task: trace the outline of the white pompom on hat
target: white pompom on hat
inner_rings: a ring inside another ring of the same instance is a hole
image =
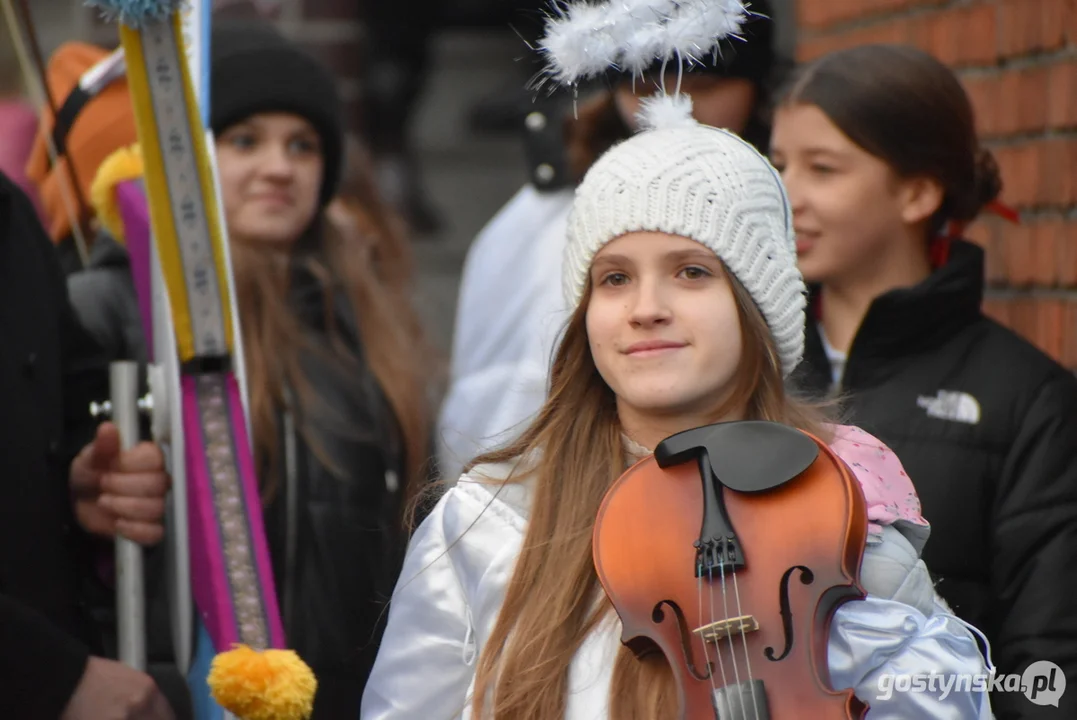
[[[664,232],[694,240],[711,249],[752,296],[773,334],[784,377],[789,375],[803,357],[806,287],[797,265],[791,208],[778,172],[756,149],[733,133],[687,121],[641,132],[617,145],[597,160],[578,187],[571,212],[563,266],[563,288],[570,307],[576,307],[583,297],[593,259],[603,245],[627,233],[642,231]]]

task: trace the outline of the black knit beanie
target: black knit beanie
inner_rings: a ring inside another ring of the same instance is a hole
[[[301,116],[312,124],[321,139],[324,165],[319,204],[326,205],[335,194],[341,175],[344,150],[341,103],[333,77],[321,63],[283,37],[274,27],[262,21],[220,20],[212,24],[210,81],[211,89],[210,126],[215,135],[255,114],[265,112],[289,112]]]

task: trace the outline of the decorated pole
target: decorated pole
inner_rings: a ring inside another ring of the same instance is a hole
[[[152,352],[150,378],[155,436],[166,452],[174,482],[169,517],[174,637],[181,669],[190,661],[188,676],[198,720],[225,717],[222,707],[244,720],[287,720],[309,716],[316,682],[311,672],[293,652],[281,652],[285,644],[265,535],[242,391],[242,359],[228,252],[207,125],[207,82],[208,7],[171,0],[90,0],[118,23],[141,150],[127,159],[140,169],[142,177],[113,185],[100,216],[122,220],[116,231],[127,241],[137,288],[150,291]],[[196,622],[193,649],[182,604],[193,596]]]

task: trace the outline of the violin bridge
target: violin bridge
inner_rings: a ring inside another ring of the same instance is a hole
[[[718,621],[703,626],[693,631],[706,641],[716,642],[742,632],[753,632],[759,630],[758,621],[751,615],[737,617]]]

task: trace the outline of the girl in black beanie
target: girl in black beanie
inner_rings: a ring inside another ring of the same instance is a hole
[[[365,232],[344,232],[326,218],[326,208],[336,195],[345,160],[341,105],[333,78],[319,63],[265,24],[218,22],[212,31],[211,126],[215,137],[224,213],[230,239],[248,382],[252,433],[275,581],[288,642],[314,670],[319,680],[314,719],[357,717],[367,673],[377,650],[382,612],[395,582],[406,541],[402,520],[409,497],[420,481],[429,446],[423,349],[404,280],[379,253],[391,231],[387,223],[365,223]],[[362,209],[368,217],[385,218],[375,198],[367,198]]]

